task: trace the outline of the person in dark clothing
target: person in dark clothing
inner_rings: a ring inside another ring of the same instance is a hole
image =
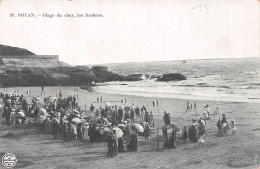
[[[76,107],[76,100],[74,100],[70,103],[72,104],[72,109],[75,109]]]
[[[186,142],[188,137],[187,125],[186,127],[185,125],[182,133],[183,141]]]
[[[90,110],[92,113],[95,109],[96,108],[92,105],[94,104],[91,104],[90,109]]]
[[[222,137],[224,135],[222,127],[222,122],[221,124],[220,116],[217,124],[218,130],[218,136]]]
[[[137,135],[134,131],[131,135],[130,144],[129,142],[128,148],[127,146],[128,151],[137,151]]]
[[[95,139],[95,132],[96,128],[95,130],[95,124],[91,124],[89,127],[88,131],[88,135],[90,138],[90,144],[92,145],[94,143]]]
[[[7,127],[9,127],[11,118],[11,109],[6,107],[5,111],[5,115]]]
[[[77,137],[78,139],[82,139],[82,135],[81,128],[82,124],[81,123],[77,123]]]
[[[124,116],[124,121],[128,119],[130,119],[130,117],[129,110],[126,110]]]
[[[100,105],[100,113],[102,118],[106,117],[104,118],[108,117],[105,115],[105,110],[103,108],[102,109]]]
[[[115,153],[116,139],[114,138],[113,133],[110,133],[107,140],[108,151],[107,155],[108,157],[112,157],[116,154]]]
[[[222,114],[222,118],[221,123],[224,124],[222,123],[227,123],[227,120],[225,114]]]
[[[119,121],[122,121],[123,117],[123,109],[121,107],[120,105],[118,109]]]
[[[62,94],[61,89],[59,93],[59,98],[62,98]]]
[[[144,118],[145,122],[149,123],[149,112],[147,112],[149,111],[145,112]]]
[[[119,138],[118,139],[118,152],[124,152],[124,147],[123,138],[121,137]]]
[[[198,142],[198,136],[196,126],[192,125],[190,128],[190,133],[189,131],[190,139],[193,143],[194,142]]]
[[[116,130],[113,130],[113,134],[112,138],[113,144],[113,156],[117,156],[118,149],[117,140],[116,134]]]
[[[131,122],[134,122],[134,110],[132,109],[130,109],[130,112]]]
[[[58,138],[58,134],[60,126],[58,122],[58,120],[55,116],[54,119],[52,121],[52,127],[53,131],[54,139],[57,139]]]
[[[170,125],[170,115],[169,117],[170,114],[165,111],[164,114],[164,115],[163,119],[166,126]]]
[[[140,108],[137,106],[134,111],[135,111],[136,116],[139,120],[140,116]]]

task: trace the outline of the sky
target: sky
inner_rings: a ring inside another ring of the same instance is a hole
[[[3,0],[0,4],[0,44],[25,48],[39,55],[59,55],[61,61],[67,62],[72,65],[81,65],[111,63],[158,61],[199,59],[259,57],[259,12],[259,2],[256,0],[185,0],[44,0]],[[76,14],[78,13],[89,13],[102,14],[104,17],[89,18],[91,17],[74,18],[64,17],[65,14]],[[33,17],[18,17],[18,13],[33,13],[42,16]],[[43,13],[56,15],[52,18],[48,17],[42,17]],[[16,17],[9,17],[13,12]],[[57,17],[58,13],[62,14],[62,17]]]

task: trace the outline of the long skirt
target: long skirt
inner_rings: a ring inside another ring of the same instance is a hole
[[[124,152],[124,145],[122,137],[118,138],[118,152]]]
[[[113,140],[113,156],[117,156],[118,148],[117,141],[115,140]]]

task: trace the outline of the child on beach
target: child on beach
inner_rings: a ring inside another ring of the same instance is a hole
[[[203,146],[205,142],[204,139],[204,135],[199,135],[199,141],[198,139],[199,145],[198,147],[200,147],[201,144]]]
[[[235,135],[236,131],[236,124],[234,119],[232,122],[231,120],[231,129],[232,135]]]

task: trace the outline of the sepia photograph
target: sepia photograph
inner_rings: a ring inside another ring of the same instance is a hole
[[[0,169],[12,168],[21,169],[173,169],[260,169],[260,164],[260,39],[260,0],[87,0],[0,0],[0,165]]]

